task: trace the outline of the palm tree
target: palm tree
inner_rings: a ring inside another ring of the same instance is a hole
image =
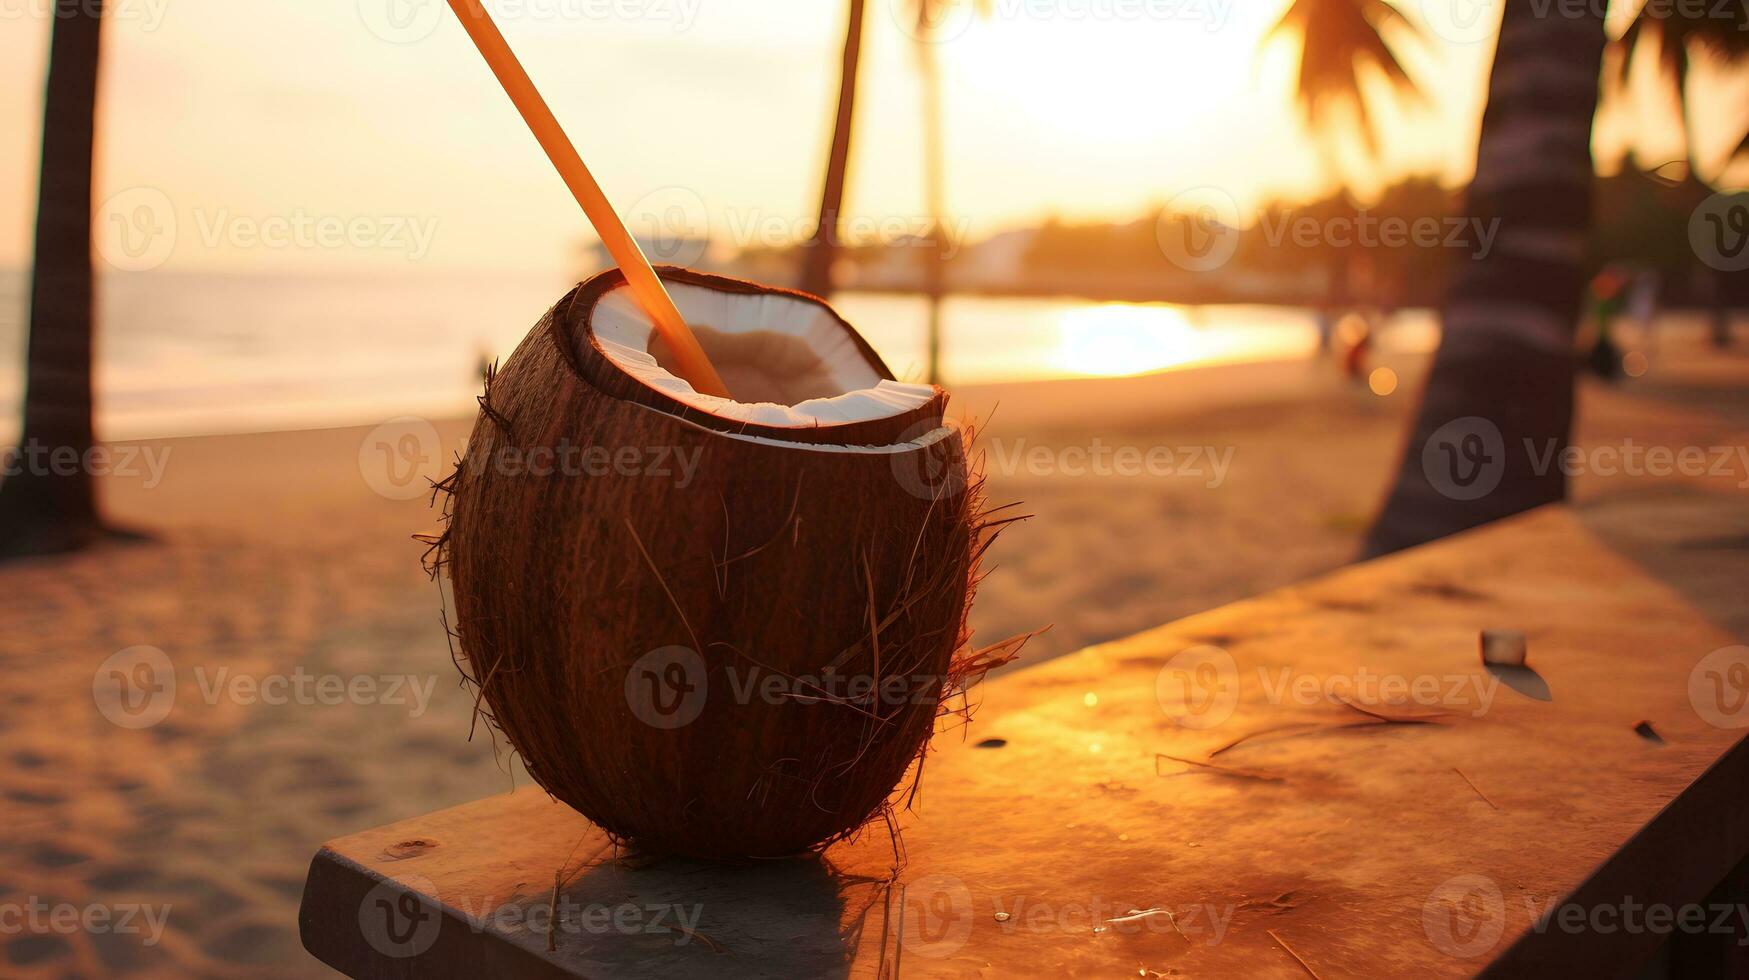
[[[928,381],[939,381],[940,305],[945,288],[944,191],[944,163],[942,145],[939,72],[935,55],[936,31],[948,9],[963,0],[913,0],[913,36],[921,81],[921,115],[923,128],[925,205],[929,220],[922,288],[928,300],[927,361]],[[850,0],[842,60],[837,112],[816,228],[804,252],[799,289],[826,297],[833,291],[832,267],[837,249],[838,225],[846,185],[864,15],[864,0]],[[975,0],[979,12],[987,12],[989,0]]]
[[[1573,349],[1585,281],[1584,251],[1589,234],[1594,168],[1590,145],[1605,43],[1603,11],[1595,4],[1572,5],[1554,15],[1532,3],[1508,0],[1504,7],[1467,209],[1471,217],[1499,222],[1493,251],[1456,268],[1442,310],[1443,333],[1392,490],[1364,542],[1367,555],[1388,553],[1565,498],[1566,480],[1559,466],[1547,465],[1567,446],[1572,422],[1575,361]]]
[[[941,239],[945,206],[945,184],[939,67],[936,57],[935,31],[945,11],[955,0],[916,0],[915,28],[912,33],[920,78],[924,198],[929,230],[924,255],[923,291],[927,301],[926,380],[933,385],[940,381],[940,310],[945,291],[945,243]]]
[[[1717,190],[1713,179],[1737,157],[1749,152],[1749,135],[1745,135],[1716,168],[1706,166],[1701,160],[1693,111],[1694,105],[1688,85],[1690,67],[1697,55],[1735,66],[1749,60],[1749,9],[1741,4],[1695,9],[1688,5],[1647,1],[1614,44],[1616,56],[1613,81],[1618,91],[1626,91],[1636,54],[1643,48],[1650,50],[1663,82],[1669,85],[1678,113],[1690,181],[1695,186],[1697,202]],[[1718,271],[1704,266],[1698,269],[1712,301],[1712,341],[1718,348],[1729,344],[1729,314]]]
[[[88,456],[95,443],[92,408],[93,279],[91,241],[93,147],[102,15],[102,0],[56,0],[46,95],[38,211],[35,232],[25,399],[19,461],[0,487],[0,556],[54,552],[84,547],[103,533]],[[76,452],[80,463],[69,467],[55,461]]]
[[[799,278],[799,289],[822,297],[832,292],[831,271],[837,245],[839,215],[842,208],[850,150],[865,4],[863,0],[850,0],[841,64],[838,100],[816,228],[803,256],[803,265]]]
[[[1296,0],[1263,38],[1260,49],[1284,38],[1296,46],[1299,56],[1295,100],[1327,178],[1337,186],[1337,204],[1351,204],[1338,151],[1340,137],[1352,132],[1359,136],[1365,155],[1376,158],[1378,149],[1370,98],[1365,90],[1362,73],[1371,72],[1386,81],[1384,96],[1401,104],[1419,105],[1425,101],[1421,90],[1400,61],[1385,32],[1421,45],[1427,41],[1416,25],[1384,0]],[[1336,316],[1355,299],[1349,294],[1350,250],[1334,248],[1327,250],[1325,301],[1318,314],[1320,351],[1328,350]]]
[[[940,76],[936,54],[940,40],[937,35],[951,8],[967,0],[915,0],[913,38],[920,80],[924,199],[929,231],[924,242],[923,291],[927,299],[927,379],[931,384],[940,383],[941,307],[945,294],[946,255],[952,243],[947,240],[945,192],[945,163]],[[990,0],[969,0],[978,15],[988,15],[991,10]]]

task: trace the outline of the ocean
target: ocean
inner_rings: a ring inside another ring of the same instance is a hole
[[[505,356],[570,285],[560,277],[510,274],[395,274],[251,275],[161,272],[100,276],[96,378],[99,435],[114,440],[368,424],[396,416],[454,417],[472,412],[483,362]],[[1317,326],[1310,310],[1276,307],[1098,303],[1072,299],[967,297],[949,297],[942,309],[942,373],[948,385],[1153,372],[1217,363],[1308,357],[1316,350]],[[926,370],[927,303],[920,295],[845,293],[834,304],[865,335],[902,380],[921,380]],[[0,272],[0,346],[12,353],[0,360],[0,431],[9,443],[18,436],[28,284],[22,272]],[[1380,340],[1393,348],[1430,349],[1438,334],[1430,313],[1412,310],[1393,317]]]

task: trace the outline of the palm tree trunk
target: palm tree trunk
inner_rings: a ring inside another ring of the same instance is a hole
[[[824,297],[832,292],[831,270],[837,246],[839,216],[843,202],[850,150],[865,4],[864,0],[850,0],[842,59],[838,103],[816,229],[804,252],[799,287],[802,291]]]
[[[1576,358],[1573,349],[1585,282],[1584,253],[1589,231],[1594,170],[1590,147],[1605,37],[1600,4],[1548,10],[1526,0],[1506,0],[1467,212],[1483,221],[1499,222],[1492,252],[1477,260],[1463,255],[1444,302],[1443,334],[1393,488],[1364,545],[1368,556],[1399,550],[1564,498],[1567,484],[1558,462],[1571,433]]]
[[[923,253],[923,289],[927,303],[927,381],[931,384],[940,384],[941,308],[945,292],[945,258],[948,244],[944,237],[945,183],[941,90],[935,43],[930,33],[934,20],[930,7],[920,3],[916,34],[920,76],[924,194],[929,230]]]
[[[88,544],[102,532],[89,463],[94,441],[92,406],[93,273],[91,255],[92,173],[102,5],[85,0],[57,0],[47,85],[30,310],[26,392],[20,450],[0,487],[0,555],[67,550]]]

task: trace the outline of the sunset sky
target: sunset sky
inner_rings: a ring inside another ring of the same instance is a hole
[[[565,269],[590,234],[571,200],[441,0],[113,0],[106,42],[97,201],[142,186],[173,211],[178,234],[164,269],[406,268],[416,244],[389,231],[404,219],[431,232],[417,268]],[[950,21],[938,50],[947,96],[949,206],[973,239],[1047,217],[1133,219],[1187,188],[1219,184],[1247,208],[1267,195],[1293,197],[1322,189],[1328,180],[1290,102],[1291,55],[1282,47],[1259,59],[1257,44],[1286,2],[996,1],[991,18]],[[503,0],[488,5],[617,205],[632,216],[680,209],[732,244],[769,243],[806,234],[813,218],[836,84],[844,5],[816,0]],[[895,0],[870,0],[849,211],[897,228],[921,219],[915,57]],[[27,262],[51,0],[0,0],[0,127],[13,136],[0,145],[0,266]],[[1387,120],[1385,175],[1424,171],[1459,182],[1470,170],[1492,42],[1439,38],[1412,65],[1432,97],[1425,116]],[[362,245],[270,248],[236,236],[271,219],[365,221]],[[1663,115],[1655,99],[1642,117]]]

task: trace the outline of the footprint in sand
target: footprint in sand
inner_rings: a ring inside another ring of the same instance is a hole
[[[21,769],[37,769],[43,767],[48,761],[47,757],[30,750],[15,752],[12,758],[14,765]]]
[[[6,796],[9,801],[26,805],[43,806],[53,805],[64,802],[65,797],[60,794],[50,792],[46,793],[17,789],[7,791]]]
[[[61,846],[53,842],[41,842],[28,852],[30,860],[39,867],[52,870],[67,867],[87,861],[89,857],[87,854]]]
[[[72,950],[65,939],[59,935],[34,933],[12,937],[3,945],[7,962],[15,966],[31,966],[68,957]]]
[[[164,957],[162,951],[154,952],[154,948],[146,946],[141,935],[100,931],[89,934],[89,940],[100,961],[113,976],[141,970],[153,960]]]
[[[157,875],[151,869],[136,865],[125,865],[103,870],[86,878],[86,883],[93,889],[104,892],[138,892],[144,890],[142,886],[147,885],[157,880]]]
[[[294,956],[302,955],[283,928],[275,924],[247,920],[225,928],[201,943],[203,951],[215,959],[234,964],[261,965],[279,962],[290,962]]]

